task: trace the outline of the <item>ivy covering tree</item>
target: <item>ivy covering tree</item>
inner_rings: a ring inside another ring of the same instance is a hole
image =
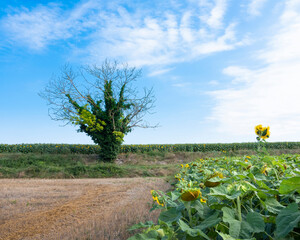
[[[40,94],[42,98],[46,99],[49,105],[49,116],[54,120],[59,120],[64,121],[68,124],[73,124],[79,127],[78,131],[86,133],[97,144],[101,147],[100,159],[104,161],[113,161],[116,159],[125,135],[131,131],[134,127],[140,127],[144,128],[155,127],[148,124],[143,120],[144,116],[154,107],[154,100],[153,89],[144,89],[142,96],[134,85],[132,84],[141,77],[141,69],[130,67],[126,64],[120,64],[115,61],[111,61],[105,60],[101,66],[91,66],[81,67],[75,71],[68,65],[64,66],[59,77],[54,77]]]

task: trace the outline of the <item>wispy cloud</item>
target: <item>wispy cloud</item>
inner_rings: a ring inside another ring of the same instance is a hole
[[[259,58],[270,64],[294,62],[300,61],[300,49],[299,45],[300,35],[300,0],[287,0],[286,3],[285,10],[281,16],[279,24],[280,28],[278,29],[278,33],[271,39],[268,45],[267,49],[263,50],[259,53]]]
[[[74,48],[72,53],[79,55],[86,61],[97,62],[106,57],[121,59],[137,66],[143,66],[164,65],[193,60],[212,53],[231,50],[247,42],[237,37],[235,23],[225,22],[224,18],[227,8],[227,0],[218,0],[202,1],[202,4],[197,1],[189,1],[179,4],[171,0],[164,4],[154,1],[152,5],[158,4],[160,8],[148,8],[140,4],[135,5],[134,11],[130,10],[124,5],[117,1],[107,3],[94,0],[81,2],[72,9],[66,10],[56,4],[40,5],[32,9],[21,8],[1,20],[1,28],[11,43],[24,45],[31,49],[41,50],[52,44],[57,44],[59,40],[64,40],[68,39]],[[84,43],[72,44],[72,39],[84,39]]]
[[[191,84],[190,82],[185,82],[183,83],[176,83],[172,84],[173,87],[182,88],[192,85]]]
[[[262,67],[252,70],[243,67],[231,66],[223,70],[223,73],[233,76],[233,81],[240,80],[244,81],[244,85],[234,86],[233,84],[231,88],[209,93],[213,95],[218,103],[213,110],[212,119],[216,120],[219,127],[218,129],[232,137],[243,137],[250,139],[253,134],[253,127],[257,124],[263,124],[270,125],[272,130],[271,140],[275,141],[286,140],[297,140],[300,133],[300,111],[297,106],[300,102],[300,93],[299,95],[300,83],[299,79],[300,73],[300,51],[299,47],[300,37],[300,0],[291,0],[286,2],[284,9],[279,22],[273,24],[278,27],[274,35],[269,37],[267,48],[262,50],[257,53],[257,58],[264,61]]]
[[[200,18],[207,24],[211,27],[214,28],[218,28],[222,27],[223,23],[223,19],[226,12],[227,6],[227,0],[215,0],[214,2],[210,3],[209,1],[201,2],[200,1],[200,5],[208,7],[209,10],[203,14]]]
[[[244,67],[236,66],[230,66],[224,69],[223,70],[223,74],[233,77],[235,78],[232,81],[232,83],[241,83],[250,82],[253,76],[252,75],[252,71]]]
[[[251,15],[256,16],[261,14],[261,9],[262,9],[264,5],[268,0],[251,0],[249,4],[248,5],[248,13]]]
[[[15,12],[6,16],[5,18],[1,19],[1,29],[7,37],[8,40],[13,44],[17,43],[23,45],[24,45],[33,50],[42,50],[50,44],[54,44],[56,40],[63,40],[72,38],[74,35],[78,34],[82,31],[95,25],[95,23],[86,18],[88,12],[97,6],[92,1],[88,1],[75,7],[75,8],[70,11],[63,11],[58,4],[51,3],[47,5],[39,5],[31,10],[26,8],[15,9]]]
[[[148,75],[148,76],[152,77],[160,75],[162,75],[169,72],[175,68],[165,68],[163,69],[155,69],[151,71]]]
[[[124,23],[124,13],[126,17],[129,17],[124,8],[120,15],[110,15],[106,27],[99,30],[93,41],[87,48],[93,61],[107,55],[118,58],[124,59],[130,63],[137,66],[166,65],[179,62],[190,61],[213,53],[230,50],[247,43],[242,39],[238,39],[236,35],[235,24],[231,23],[216,31],[214,28],[203,26],[197,15],[197,11],[186,10],[180,15],[171,12],[161,15],[160,17],[144,16],[140,18],[135,15],[131,16],[131,27]]]

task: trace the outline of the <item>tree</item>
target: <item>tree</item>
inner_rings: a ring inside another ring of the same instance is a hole
[[[155,127],[148,124],[143,120],[144,116],[154,107],[154,100],[153,89],[144,89],[144,93],[140,95],[138,89],[132,85],[137,79],[141,77],[141,69],[130,67],[126,64],[119,64],[118,62],[105,60],[100,67],[96,66],[87,66],[78,68],[76,72],[68,65],[64,66],[59,77],[53,77],[45,88],[40,94],[41,97],[47,100],[49,106],[49,115],[51,119],[64,121],[68,124],[74,124],[79,126],[79,132],[83,132],[92,138],[93,142],[101,147],[100,159],[104,161],[114,161],[117,157],[124,137],[127,133],[131,132],[134,127],[140,127],[144,128]]]

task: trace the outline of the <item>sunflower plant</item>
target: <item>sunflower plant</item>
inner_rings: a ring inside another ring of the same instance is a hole
[[[258,142],[258,148],[257,150],[259,154],[268,155],[265,144],[266,144],[266,138],[267,140],[270,136],[270,126],[264,127],[260,124],[256,126],[255,127],[255,132],[257,136],[256,139]]]

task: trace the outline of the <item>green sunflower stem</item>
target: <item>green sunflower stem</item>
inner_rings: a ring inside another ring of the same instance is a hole
[[[192,220],[191,207],[190,208],[191,202],[186,202],[185,205],[186,208],[188,213],[189,221],[189,225],[192,226]]]
[[[273,167],[273,168],[277,181],[280,181],[278,176],[277,171],[275,167]]]
[[[188,209],[189,219],[189,223],[191,227],[192,225],[192,220],[191,209]]]
[[[241,203],[239,195],[237,198],[237,207],[238,217],[239,221],[242,221],[241,207]]]

